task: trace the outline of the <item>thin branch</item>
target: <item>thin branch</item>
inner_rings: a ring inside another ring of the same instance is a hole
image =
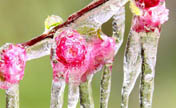
[[[49,32],[47,34],[43,34],[31,40],[21,44],[24,46],[31,46],[47,38],[53,38],[54,35],[57,30],[63,27],[67,27],[68,25],[72,23],[80,17],[84,15],[86,13],[100,6],[110,0],[100,0],[95,2],[94,2],[91,4],[87,6],[81,10],[76,13],[72,15],[62,24],[55,27]]]

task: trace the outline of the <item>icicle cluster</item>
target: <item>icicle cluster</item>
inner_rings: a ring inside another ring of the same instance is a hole
[[[155,67],[156,63],[156,59],[158,43],[160,35],[161,27],[161,25],[167,21],[168,19],[168,10],[165,6],[165,1],[163,0],[134,0],[136,1],[131,1],[131,5],[130,6],[132,11],[134,15],[132,21],[132,25],[127,44],[126,49],[124,60],[124,80],[122,90],[122,105],[121,103],[122,108],[128,108],[128,105],[129,97],[139,75],[141,74],[140,93],[140,107],[143,108],[151,108],[152,106],[152,100],[154,88]]]

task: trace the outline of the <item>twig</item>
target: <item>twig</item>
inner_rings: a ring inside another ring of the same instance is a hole
[[[80,17],[86,13],[100,6],[110,0],[99,0],[96,2],[94,2],[81,10],[74,14],[69,17],[64,23],[59,25],[55,27],[49,32],[47,34],[43,34],[31,40],[24,43],[22,43],[22,45],[27,47],[30,46],[31,46],[45,39],[49,38],[53,38],[54,35],[57,30],[63,27],[65,27],[72,23]]]

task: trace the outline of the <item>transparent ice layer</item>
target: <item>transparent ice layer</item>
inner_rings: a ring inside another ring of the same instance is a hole
[[[40,41],[42,42],[37,43],[32,46],[30,46],[26,48],[27,54],[27,60],[30,60],[39,58],[50,54],[50,52],[53,41],[52,39],[46,39],[44,40]]]

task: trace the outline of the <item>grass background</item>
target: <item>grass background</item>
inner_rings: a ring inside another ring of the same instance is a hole
[[[42,33],[44,29],[44,21],[47,16],[53,14],[61,16],[65,19],[72,13],[80,9],[89,3],[92,0],[0,0],[0,47],[7,42],[16,43],[23,42],[32,38]],[[153,108],[176,108],[176,70],[176,37],[175,33],[176,29],[176,0],[167,0],[167,6],[170,10],[170,19],[163,27],[158,52],[158,59],[156,67],[155,89],[153,103]],[[52,76],[52,69],[50,63],[49,56],[27,62],[24,80],[20,84],[20,108],[49,108],[50,102],[50,92]],[[121,95],[121,89],[123,78],[123,71],[122,67],[123,63],[123,58],[125,45],[131,22],[131,14],[127,7],[127,13],[126,17],[128,17],[126,23],[126,33],[124,42],[122,47],[119,53],[116,57],[115,63],[113,68],[112,83],[112,90],[110,99],[109,104],[109,108],[120,108]],[[100,72],[95,75],[93,82],[93,94],[95,102],[95,108],[99,108],[99,87],[101,74]],[[131,108],[139,108],[138,98],[139,88],[138,86],[139,82],[138,83],[131,94],[129,106]],[[103,30],[106,34],[111,35],[111,20],[109,22],[103,25]],[[3,90],[0,90],[0,108],[5,108],[5,95]],[[67,101],[65,101],[64,108],[68,108],[66,106]],[[67,100],[67,90],[65,96],[65,100]]]

